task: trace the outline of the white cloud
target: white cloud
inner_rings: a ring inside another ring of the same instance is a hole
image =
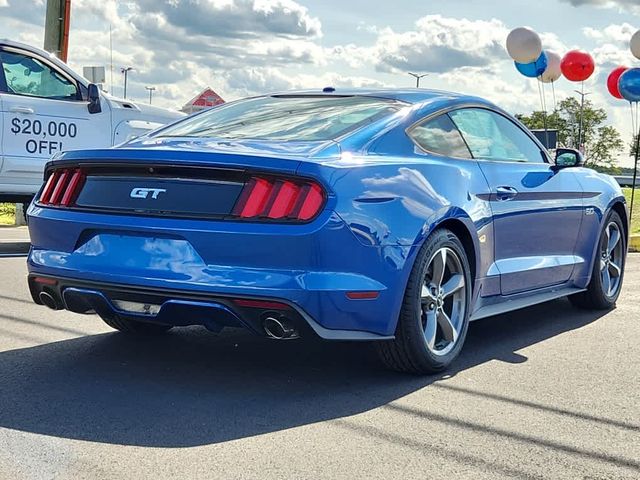
[[[499,20],[493,19],[489,21],[448,18],[440,15],[428,15],[417,20],[414,30],[398,33],[389,28],[379,30],[374,50],[377,61],[377,68],[382,71],[413,70],[428,72],[443,72],[464,66],[481,66],[505,56],[504,42],[508,33],[506,26]]]
[[[592,6],[600,8],[616,8],[630,11],[636,13],[640,13],[640,6],[636,0],[564,0],[565,2],[577,7],[582,6]]]
[[[613,24],[609,25],[603,29],[597,29],[590,27],[583,27],[583,34],[588,38],[600,43],[614,43],[620,46],[628,47],[631,37],[638,29],[628,23],[621,24]]]
[[[321,37],[321,25],[320,20],[309,15],[306,8],[291,0],[202,0],[197,2],[182,0],[173,0],[169,2],[154,0],[136,0],[137,10],[131,19],[136,26],[144,26],[149,18],[157,20],[161,18],[165,25],[170,25],[181,31],[190,35],[218,38],[254,38],[266,34],[279,35],[294,38]]]

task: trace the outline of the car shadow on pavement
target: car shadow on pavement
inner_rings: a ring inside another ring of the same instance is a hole
[[[370,345],[359,343],[330,343],[310,339],[279,342],[257,338],[241,331],[230,331],[217,337],[199,328],[178,330],[162,337],[135,339],[116,333],[89,336],[0,353],[0,427],[59,437],[117,444],[159,447],[185,447],[209,444],[247,437],[352,415],[382,406],[444,378],[491,360],[520,363],[527,360],[519,350],[568,331],[580,328],[598,319],[602,314],[573,310],[567,300],[559,300],[520,311],[472,323],[462,355],[450,370],[440,375],[418,377],[386,371],[378,362]],[[89,316],[86,321],[100,321]]]

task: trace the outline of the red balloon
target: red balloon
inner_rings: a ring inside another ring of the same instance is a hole
[[[595,69],[595,64],[593,59],[589,53],[578,50],[571,50],[563,58],[561,62],[561,71],[566,78],[571,81],[578,82],[586,80],[592,75]]]
[[[628,70],[628,67],[623,66],[619,66],[612,71],[609,76],[607,80],[607,87],[609,91],[612,96],[619,99],[624,99],[620,92],[618,84],[620,78],[622,74]]]

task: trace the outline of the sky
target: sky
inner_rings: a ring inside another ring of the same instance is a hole
[[[544,48],[562,54],[575,47],[590,52],[596,60],[596,72],[584,86],[593,102],[609,112],[609,122],[619,130],[626,141],[632,137],[629,103],[611,98],[606,89],[607,74],[618,65],[640,66],[629,50],[629,39],[640,25],[640,0],[395,0],[391,1],[349,0],[72,0],[69,64],[80,73],[83,66],[100,65],[107,66],[107,90],[121,97],[123,88],[122,66],[135,68],[129,75],[128,98],[147,101],[145,86],[155,86],[154,104],[177,109],[209,85],[226,100],[268,92],[302,88],[345,87],[406,87],[416,85],[408,71],[429,74],[421,80],[421,87],[448,90],[484,96],[514,114],[540,109],[541,101],[538,81],[519,76],[505,50],[505,41],[510,29],[528,25],[540,34]],[[0,0],[0,36],[42,47],[44,35],[45,0]],[[579,85],[561,78],[555,85],[556,102],[571,94]],[[110,73],[110,26],[113,40],[113,84]],[[553,104],[553,93],[547,85],[544,94],[549,110]],[[621,157],[621,163],[627,167],[630,161]]]

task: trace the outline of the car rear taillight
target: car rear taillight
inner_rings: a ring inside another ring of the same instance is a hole
[[[43,205],[60,206],[68,207],[73,205],[83,187],[86,177],[83,171],[79,169],[68,168],[70,169],[59,169],[54,171],[49,177],[42,192],[38,201]]]
[[[233,210],[233,215],[245,219],[276,220],[299,221],[303,222],[311,219],[319,213],[325,203],[325,194],[323,188],[318,184],[312,181],[295,179],[282,179],[253,176],[245,185]]]

